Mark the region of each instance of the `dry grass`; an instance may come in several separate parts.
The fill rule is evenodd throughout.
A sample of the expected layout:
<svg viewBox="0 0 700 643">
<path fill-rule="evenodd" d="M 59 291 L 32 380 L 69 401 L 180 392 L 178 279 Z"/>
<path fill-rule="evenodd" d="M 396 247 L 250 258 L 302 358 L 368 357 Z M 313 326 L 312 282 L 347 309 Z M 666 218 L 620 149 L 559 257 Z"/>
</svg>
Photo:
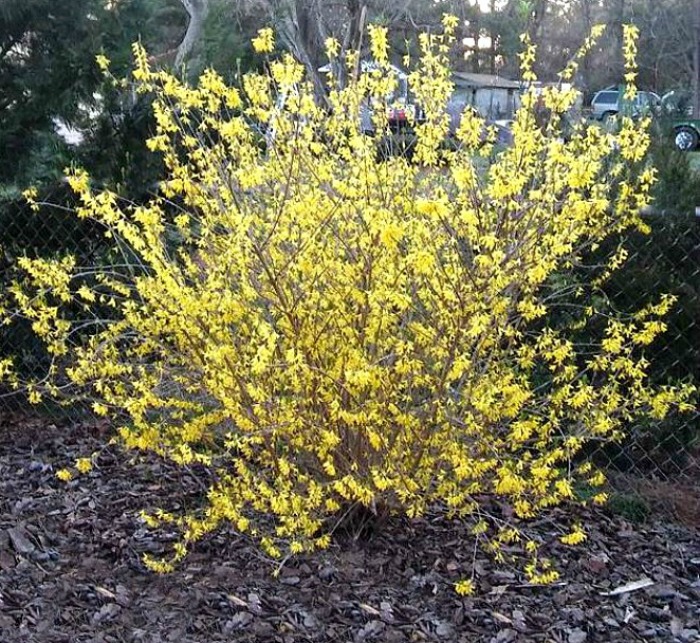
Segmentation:
<svg viewBox="0 0 700 643">
<path fill-rule="evenodd" d="M 657 519 L 665 517 L 695 529 L 700 529 L 700 477 L 695 479 L 669 480 L 649 479 L 627 474 L 616 474 L 611 480 L 613 486 L 617 492 L 633 498 L 637 498 L 648 507 L 650 515 Z"/>
</svg>

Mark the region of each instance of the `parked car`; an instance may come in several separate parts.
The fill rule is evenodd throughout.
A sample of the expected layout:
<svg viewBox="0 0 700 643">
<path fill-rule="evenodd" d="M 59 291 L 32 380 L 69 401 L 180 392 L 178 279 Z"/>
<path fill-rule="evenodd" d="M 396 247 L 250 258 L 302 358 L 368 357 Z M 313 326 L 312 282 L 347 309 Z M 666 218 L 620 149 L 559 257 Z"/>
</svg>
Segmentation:
<svg viewBox="0 0 700 643">
<path fill-rule="evenodd" d="M 673 143 L 677 149 L 684 152 L 697 150 L 700 145 L 700 119 L 694 118 L 694 96 L 691 90 L 682 88 L 669 91 L 662 98 L 662 114 L 667 117 L 671 127 Z"/>
<path fill-rule="evenodd" d="M 673 117 L 692 117 L 693 113 L 693 96 L 692 91 L 684 89 L 674 89 L 664 94 L 661 99 L 662 114 Z"/>
<path fill-rule="evenodd" d="M 624 102 L 620 88 L 615 86 L 610 86 L 595 93 L 591 103 L 591 110 L 593 118 L 600 121 L 604 121 L 616 115 L 623 110 Z M 632 116 L 638 116 L 645 113 L 656 111 L 661 103 L 661 99 L 656 93 L 648 91 L 638 91 L 634 101 L 630 104 L 630 109 Z"/>
</svg>

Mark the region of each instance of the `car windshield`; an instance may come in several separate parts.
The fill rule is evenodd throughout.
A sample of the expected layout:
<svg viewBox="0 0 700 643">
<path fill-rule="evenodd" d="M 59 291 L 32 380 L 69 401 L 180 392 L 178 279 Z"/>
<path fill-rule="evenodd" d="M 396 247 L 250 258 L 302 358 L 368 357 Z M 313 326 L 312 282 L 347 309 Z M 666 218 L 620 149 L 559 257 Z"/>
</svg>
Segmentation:
<svg viewBox="0 0 700 643">
<path fill-rule="evenodd" d="M 654 93 L 650 92 L 640 92 L 638 96 L 640 104 L 646 106 L 656 106 L 659 102 L 659 98 Z"/>
</svg>

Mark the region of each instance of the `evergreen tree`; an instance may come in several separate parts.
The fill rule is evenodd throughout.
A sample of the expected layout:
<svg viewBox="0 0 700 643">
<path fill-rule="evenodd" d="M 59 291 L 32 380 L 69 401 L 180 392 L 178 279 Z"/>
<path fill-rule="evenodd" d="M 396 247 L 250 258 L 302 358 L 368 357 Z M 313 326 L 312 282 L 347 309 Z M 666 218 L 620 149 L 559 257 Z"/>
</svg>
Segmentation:
<svg viewBox="0 0 700 643">
<path fill-rule="evenodd" d="M 102 53 L 112 60 L 115 73 L 124 74 L 131 64 L 130 44 L 138 40 L 154 41 L 168 34 L 156 30 L 153 18 L 156 11 L 178 3 L 164 0 L 24 0 L 0 0 L 0 149 L 6 162 L 0 165 L 0 195 L 9 196 L 32 182 L 44 183 L 56 178 L 75 153 L 57 132 L 59 126 L 89 127 L 104 106 L 101 88 L 103 76 L 95 61 L 96 55 Z"/>
</svg>

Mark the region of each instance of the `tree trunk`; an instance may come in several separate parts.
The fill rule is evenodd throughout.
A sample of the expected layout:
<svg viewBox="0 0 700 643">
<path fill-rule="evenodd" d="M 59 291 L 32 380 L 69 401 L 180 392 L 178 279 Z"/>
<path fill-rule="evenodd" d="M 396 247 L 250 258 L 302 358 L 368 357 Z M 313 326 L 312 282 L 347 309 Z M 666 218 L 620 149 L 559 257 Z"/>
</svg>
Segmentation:
<svg viewBox="0 0 700 643">
<path fill-rule="evenodd" d="M 189 17 L 187 29 L 183 38 L 177 50 L 174 66 L 176 70 L 180 70 L 185 62 L 188 60 L 197 42 L 201 39 L 205 21 L 209 10 L 209 0 L 179 0 L 187 12 Z"/>
<path fill-rule="evenodd" d="M 693 65 L 694 69 L 693 78 L 693 118 L 697 119 L 700 118 L 700 0 L 695 0 L 695 4 L 694 47 Z"/>
<path fill-rule="evenodd" d="M 591 84 L 591 55 L 589 51 L 584 56 L 581 62 L 580 70 L 579 74 L 580 78 L 580 88 L 583 92 L 587 104 L 592 99 Z M 590 33 L 594 23 L 593 21 L 591 7 L 591 0 L 585 0 L 581 3 L 586 36 Z"/>
<path fill-rule="evenodd" d="M 614 45 L 615 57 L 611 59 L 611 75 L 617 84 L 622 83 L 625 71 L 625 64 L 623 52 L 624 40 L 625 8 L 626 0 L 616 0 L 612 8 L 613 14 L 611 17 L 611 28 Z"/>
<path fill-rule="evenodd" d="M 316 94 L 320 98 L 325 97 L 325 91 L 319 68 L 323 59 L 324 44 L 326 36 L 325 27 L 320 10 L 318 0 L 284 0 L 275 4 L 273 13 L 280 39 L 297 60 L 303 63 L 314 84 Z"/>
<path fill-rule="evenodd" d="M 351 51 L 356 51 L 361 59 L 365 25 L 367 18 L 367 6 L 359 0 L 348 0 L 347 4 L 348 18 L 348 24 L 345 31 L 338 60 L 335 65 L 334 72 L 338 80 L 340 88 L 347 86 L 349 71 L 346 66 L 347 54 Z M 360 61 L 358 57 L 358 66 Z"/>
<path fill-rule="evenodd" d="M 548 6 L 548 0 L 537 0 L 532 4 L 532 8 L 528 20 L 528 32 L 533 43 L 538 46 L 542 43 L 543 32 Z"/>
</svg>

